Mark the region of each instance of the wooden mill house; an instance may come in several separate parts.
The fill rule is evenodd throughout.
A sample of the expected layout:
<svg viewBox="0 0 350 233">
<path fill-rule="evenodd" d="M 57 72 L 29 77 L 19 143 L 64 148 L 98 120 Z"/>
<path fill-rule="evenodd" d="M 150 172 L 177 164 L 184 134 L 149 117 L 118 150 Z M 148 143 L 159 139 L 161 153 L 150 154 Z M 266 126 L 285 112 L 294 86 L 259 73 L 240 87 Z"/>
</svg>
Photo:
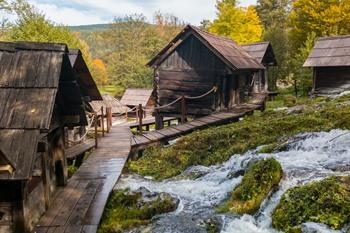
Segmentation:
<svg viewBox="0 0 350 233">
<path fill-rule="evenodd" d="M 331 95 L 338 94 L 342 92 L 350 90 L 350 35 L 346 36 L 327 37 L 321 38 L 316 42 L 314 47 L 309 56 L 303 66 L 313 68 L 313 79 L 312 94 L 319 95 Z"/>
<path fill-rule="evenodd" d="M 253 88 L 252 92 L 255 93 L 266 92 L 266 93 L 270 91 L 269 86 L 269 79 L 268 81 L 269 75 L 269 69 L 272 67 L 277 66 L 277 63 L 273 49 L 270 43 L 271 42 L 262 42 L 258 43 L 255 43 L 242 45 L 242 48 L 246 51 L 253 57 L 262 64 L 265 68 L 264 70 L 260 70 L 259 72 L 255 73 L 253 83 Z"/>
<path fill-rule="evenodd" d="M 32 229 L 33 225 L 50 204 L 50 200 L 57 187 L 65 185 L 67 181 L 67 165 L 65 155 L 65 140 L 64 127 L 70 127 L 83 126 L 87 124 L 83 100 L 86 96 L 98 98 L 98 94 L 91 95 L 91 86 L 83 81 L 84 77 L 74 70 L 70 61 L 68 48 L 65 44 L 35 43 L 20 42 L 16 43 L 8 43 L 0 42 L 0 190 L 0 232 L 28 232 Z"/>
<path fill-rule="evenodd" d="M 208 115 L 216 111 L 229 109 L 236 105 L 245 101 L 248 95 L 252 90 L 252 86 L 253 76 L 258 72 L 263 71 L 265 67 L 240 46 L 233 41 L 229 39 L 211 34 L 189 24 L 155 57 L 147 64 L 154 68 L 154 98 L 156 102 L 156 106 L 162 106 L 170 103 L 183 95 L 190 96 L 199 96 L 217 86 L 217 91 L 210 94 L 200 99 L 192 100 L 186 102 L 186 108 L 187 114 L 195 117 L 203 115 Z M 180 103 L 161 109 L 156 113 L 157 122 L 162 122 L 162 118 L 166 116 L 179 116 Z"/>
</svg>

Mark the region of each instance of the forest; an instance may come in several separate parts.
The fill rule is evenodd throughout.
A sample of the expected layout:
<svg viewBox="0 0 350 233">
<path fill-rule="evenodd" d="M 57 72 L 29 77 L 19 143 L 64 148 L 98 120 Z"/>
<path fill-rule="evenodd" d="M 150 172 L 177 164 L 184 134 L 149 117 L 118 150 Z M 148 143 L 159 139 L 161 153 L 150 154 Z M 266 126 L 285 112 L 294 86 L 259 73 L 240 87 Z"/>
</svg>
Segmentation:
<svg viewBox="0 0 350 233">
<path fill-rule="evenodd" d="M 71 47 L 76 47 L 81 49 L 97 83 L 102 92 L 109 92 L 119 98 L 127 87 L 152 87 L 152 69 L 144 65 L 175 36 L 187 23 L 176 16 L 162 12 L 155 12 L 153 19 L 147 19 L 143 14 L 134 14 L 116 18 L 110 24 L 96 25 L 81 27 L 70 27 L 52 22 L 44 14 L 24 0 L 9 1 L 5 0 L 0 0 L 0 10 L 2 14 L 0 25 L 0 39 L 7 41 L 26 40 L 30 41 L 61 42 L 67 43 Z M 267 41 L 271 42 L 278 61 L 278 66 L 273 68 L 269 75 L 270 85 L 274 90 L 287 88 L 289 92 L 297 96 L 304 96 L 309 93 L 311 85 L 311 70 L 302 68 L 303 63 L 308 55 L 316 39 L 323 36 L 350 34 L 350 5 L 348 0 L 258 0 L 256 5 L 243 8 L 237 0 L 218 0 L 216 6 L 216 19 L 211 21 L 203 18 L 200 27 L 210 32 L 230 38 L 240 44 Z"/>
</svg>

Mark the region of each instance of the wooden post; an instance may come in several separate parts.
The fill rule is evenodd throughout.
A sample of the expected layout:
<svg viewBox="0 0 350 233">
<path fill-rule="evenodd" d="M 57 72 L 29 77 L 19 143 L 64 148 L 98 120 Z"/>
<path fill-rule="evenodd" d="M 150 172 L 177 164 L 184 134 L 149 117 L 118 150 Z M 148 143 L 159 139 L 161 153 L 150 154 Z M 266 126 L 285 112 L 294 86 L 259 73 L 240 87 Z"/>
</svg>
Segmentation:
<svg viewBox="0 0 350 233">
<path fill-rule="evenodd" d="M 181 122 L 182 124 L 186 123 L 187 119 L 186 118 L 187 113 L 186 112 L 186 101 L 185 96 L 182 96 L 181 101 Z"/>
<path fill-rule="evenodd" d="M 101 107 L 101 122 L 102 134 L 103 138 L 105 133 L 104 122 L 104 110 L 102 105 Z"/>
<path fill-rule="evenodd" d="M 142 134 L 142 125 L 143 113 L 142 104 L 139 104 L 138 112 L 139 126 L 139 133 Z"/>
<path fill-rule="evenodd" d="M 162 117 L 160 114 L 160 113 L 159 109 L 156 109 L 155 112 L 155 129 L 158 130 L 163 129 L 164 127 L 163 115 Z"/>
<path fill-rule="evenodd" d="M 109 134 L 110 130 L 110 129 L 112 125 L 112 112 L 111 107 L 110 107 L 106 109 L 107 113 L 107 131 Z"/>
<path fill-rule="evenodd" d="M 95 125 L 94 123 L 95 129 L 94 135 L 95 137 L 95 148 L 99 147 L 98 146 L 98 124 L 97 113 L 95 113 L 95 117 L 94 121 L 95 119 Z"/>
</svg>

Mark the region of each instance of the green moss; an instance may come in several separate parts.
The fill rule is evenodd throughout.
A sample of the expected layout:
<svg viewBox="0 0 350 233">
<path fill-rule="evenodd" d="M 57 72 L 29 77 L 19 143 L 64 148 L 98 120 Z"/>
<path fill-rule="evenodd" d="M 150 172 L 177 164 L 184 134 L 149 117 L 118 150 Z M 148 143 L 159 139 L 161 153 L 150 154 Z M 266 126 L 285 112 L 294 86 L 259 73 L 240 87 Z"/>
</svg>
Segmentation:
<svg viewBox="0 0 350 233">
<path fill-rule="evenodd" d="M 134 228 L 141 225 L 149 224 L 152 217 L 156 215 L 164 213 L 173 211 L 177 208 L 174 203 L 171 197 L 164 197 L 162 200 L 159 196 L 156 200 L 148 202 L 144 202 L 140 206 L 140 199 L 142 198 L 142 194 L 137 192 L 130 194 L 126 194 L 128 190 L 117 190 L 112 193 L 110 197 L 104 212 L 102 220 L 99 228 L 98 233 L 120 233 L 126 230 Z"/>
<path fill-rule="evenodd" d="M 303 186 L 293 188 L 287 191 L 282 197 L 272 216 L 272 223 L 274 228 L 288 232 L 294 232 L 293 229 L 303 223 L 308 222 L 314 222 L 323 223 L 334 229 L 341 229 L 345 224 L 350 222 L 350 176 L 346 177 L 331 177 L 318 182 L 314 182 Z"/>
<path fill-rule="evenodd" d="M 288 95 L 284 97 L 283 102 L 284 100 L 284 105 L 287 107 L 292 107 L 296 105 L 297 103 L 297 98 L 293 96 L 289 95 Z"/>
<path fill-rule="evenodd" d="M 269 158 L 267 159 L 261 160 L 254 163 L 248 170 L 245 174 L 241 183 L 235 189 L 232 193 L 228 201 L 218 208 L 220 212 L 232 212 L 240 214 L 253 214 L 259 209 L 261 204 L 268 195 L 272 189 L 276 187 L 279 183 L 283 175 L 282 168 L 278 161 L 273 158 Z"/>
<path fill-rule="evenodd" d="M 152 176 L 158 180 L 169 178 L 178 175 L 187 168 L 194 165 L 202 165 L 207 166 L 221 163 L 228 160 L 234 154 L 240 154 L 262 145 L 274 144 L 282 137 L 288 137 L 293 136 L 299 133 L 310 132 L 328 131 L 335 128 L 346 129 L 350 129 L 350 105 L 341 106 L 335 101 L 320 104 L 317 107 L 312 105 L 308 108 L 300 113 L 294 114 L 288 114 L 283 111 L 267 111 L 261 114 L 257 114 L 247 117 L 242 121 L 217 127 L 213 127 L 203 130 L 194 132 L 181 138 L 172 146 L 165 148 L 154 147 L 146 150 L 143 157 L 136 161 L 130 161 L 128 165 L 129 171 L 138 173 L 143 176 Z"/>
</svg>

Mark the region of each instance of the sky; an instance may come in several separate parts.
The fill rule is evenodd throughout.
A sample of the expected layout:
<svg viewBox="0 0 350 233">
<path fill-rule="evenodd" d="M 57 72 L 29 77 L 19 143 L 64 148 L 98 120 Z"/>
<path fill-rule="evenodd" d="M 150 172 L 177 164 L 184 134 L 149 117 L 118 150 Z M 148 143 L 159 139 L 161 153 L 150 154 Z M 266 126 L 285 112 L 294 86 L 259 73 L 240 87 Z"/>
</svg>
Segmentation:
<svg viewBox="0 0 350 233">
<path fill-rule="evenodd" d="M 112 22 L 114 18 L 137 13 L 141 13 L 146 16 L 149 22 L 152 22 L 153 18 L 154 12 L 159 11 L 163 13 L 169 13 L 178 17 L 186 22 L 194 25 L 198 25 L 204 19 L 214 20 L 216 14 L 216 10 L 215 6 L 216 0 L 58 0 L 29 0 L 29 2 L 35 5 L 40 10 L 45 13 L 48 18 L 57 23 L 73 26 L 74 25 L 82 25 L 108 23 Z M 256 0 L 240 0 L 241 6 L 247 6 L 256 3 Z"/>
</svg>

